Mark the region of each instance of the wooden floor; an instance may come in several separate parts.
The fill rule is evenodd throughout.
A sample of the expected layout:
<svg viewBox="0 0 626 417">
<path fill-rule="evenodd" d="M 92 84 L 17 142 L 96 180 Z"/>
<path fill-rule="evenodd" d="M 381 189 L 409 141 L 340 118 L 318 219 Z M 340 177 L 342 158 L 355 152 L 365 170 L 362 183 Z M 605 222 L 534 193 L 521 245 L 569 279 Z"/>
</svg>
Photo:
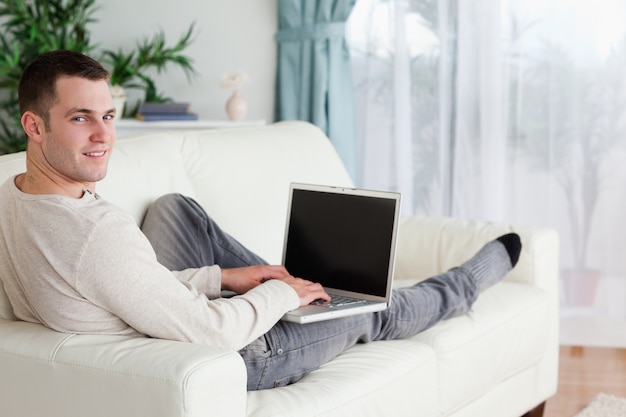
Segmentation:
<svg viewBox="0 0 626 417">
<path fill-rule="evenodd" d="M 543 417 L 572 417 L 581 410 L 600 392 L 626 397 L 626 349 L 607 348 L 561 346 L 560 352 L 559 387 L 556 395 L 547 401 Z"/>
</svg>

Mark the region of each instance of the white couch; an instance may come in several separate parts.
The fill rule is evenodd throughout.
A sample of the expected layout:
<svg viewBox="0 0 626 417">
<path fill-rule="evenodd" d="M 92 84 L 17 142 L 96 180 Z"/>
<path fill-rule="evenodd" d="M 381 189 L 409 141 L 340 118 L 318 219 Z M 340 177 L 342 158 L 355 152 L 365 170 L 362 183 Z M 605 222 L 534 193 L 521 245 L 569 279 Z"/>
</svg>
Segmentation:
<svg viewBox="0 0 626 417">
<path fill-rule="evenodd" d="M 285 417 L 342 416 L 385 416 L 518 417 L 545 401 L 556 392 L 558 359 L 558 238 L 553 230 L 451 219 L 414 217 L 401 220 L 395 285 L 407 285 L 463 262 L 489 239 L 514 229 L 521 235 L 524 246 L 519 263 L 503 282 L 482 294 L 469 315 L 445 321 L 411 339 L 360 344 L 289 387 L 246 393 L 246 370 L 237 352 L 206 346 L 148 338 L 62 334 L 39 325 L 16 321 L 3 289 L 0 285 L 0 415 L 10 417 L 136 417 L 281 416 Z M 190 132 L 146 134 L 118 140 L 107 178 L 97 187 L 100 195 L 132 213 L 139 222 L 147 206 L 162 193 L 178 192 L 195 197 L 223 227 L 270 262 L 280 262 L 288 184 L 294 181 L 350 186 L 352 182 L 328 140 L 320 130 L 305 122 L 284 122 L 266 126 Z M 24 153 L 0 156 L 0 182 L 24 169 Z"/>
</svg>

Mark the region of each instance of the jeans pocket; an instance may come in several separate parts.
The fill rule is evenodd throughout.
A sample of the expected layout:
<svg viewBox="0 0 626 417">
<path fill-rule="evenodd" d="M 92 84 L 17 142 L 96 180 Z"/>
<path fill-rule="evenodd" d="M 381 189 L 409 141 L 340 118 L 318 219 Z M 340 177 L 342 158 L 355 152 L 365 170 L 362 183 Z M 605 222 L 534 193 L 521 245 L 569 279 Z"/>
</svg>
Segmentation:
<svg viewBox="0 0 626 417">
<path fill-rule="evenodd" d="M 239 351 L 239 353 L 243 359 L 247 370 L 247 390 L 251 391 L 261 389 L 265 375 L 271 359 L 271 352 L 268 346 L 265 336 L 261 336 Z"/>
</svg>

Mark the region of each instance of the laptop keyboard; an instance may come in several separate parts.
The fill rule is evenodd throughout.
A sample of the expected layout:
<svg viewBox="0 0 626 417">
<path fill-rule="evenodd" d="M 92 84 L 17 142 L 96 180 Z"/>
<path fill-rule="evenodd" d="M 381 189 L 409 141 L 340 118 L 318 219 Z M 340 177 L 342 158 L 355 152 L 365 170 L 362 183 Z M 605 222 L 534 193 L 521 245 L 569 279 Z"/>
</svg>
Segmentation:
<svg viewBox="0 0 626 417">
<path fill-rule="evenodd" d="M 317 305 L 332 308 L 356 304 L 366 303 L 366 300 L 358 299 L 342 296 L 334 295 L 330 301 L 318 300 L 312 302 L 311 305 Z"/>
</svg>

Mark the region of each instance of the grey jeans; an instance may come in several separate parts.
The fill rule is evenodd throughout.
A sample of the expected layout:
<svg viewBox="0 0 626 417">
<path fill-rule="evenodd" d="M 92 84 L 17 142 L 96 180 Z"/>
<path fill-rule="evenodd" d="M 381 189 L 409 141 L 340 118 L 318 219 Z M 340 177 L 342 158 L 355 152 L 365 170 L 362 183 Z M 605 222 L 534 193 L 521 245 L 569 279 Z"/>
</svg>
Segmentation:
<svg viewBox="0 0 626 417">
<path fill-rule="evenodd" d="M 284 386 L 293 383 L 357 343 L 404 338 L 417 334 L 442 320 L 467 313 L 480 292 L 502 278 L 512 268 L 505 247 L 496 240 L 486 245 L 472 258 L 459 267 L 410 287 L 394 290 L 390 306 L 386 311 L 366 314 L 303 325 L 282 321 L 277 322 L 272 329 L 244 348 L 240 352 L 248 370 L 248 391 Z M 193 199 L 176 194 L 170 194 L 160 198 L 149 208 L 141 228 L 154 247 L 159 262 L 172 270 L 178 270 L 216 264 L 225 269 L 267 263 L 222 230 Z"/>
</svg>

